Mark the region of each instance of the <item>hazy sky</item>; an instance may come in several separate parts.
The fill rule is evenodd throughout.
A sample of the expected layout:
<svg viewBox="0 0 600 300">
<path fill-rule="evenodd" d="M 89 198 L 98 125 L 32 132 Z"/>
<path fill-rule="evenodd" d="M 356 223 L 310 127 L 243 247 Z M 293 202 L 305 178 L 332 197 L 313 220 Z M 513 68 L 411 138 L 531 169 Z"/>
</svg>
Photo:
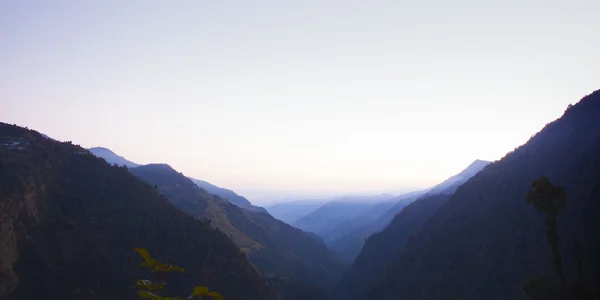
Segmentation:
<svg viewBox="0 0 600 300">
<path fill-rule="evenodd" d="M 0 0 L 0 121 L 31 127 L 60 140 L 70 140 L 85 147 L 102 145 L 138 163 L 166 162 L 185 174 L 245 193 L 253 200 L 275 193 L 323 193 L 385 192 L 432 185 L 456 173 L 476 159 L 496 160 L 523 143 L 548 122 L 560 116 L 568 104 L 600 87 L 600 0 L 555 0 L 353 1 L 304 0 L 300 1 L 122 1 L 52 1 Z"/>
</svg>

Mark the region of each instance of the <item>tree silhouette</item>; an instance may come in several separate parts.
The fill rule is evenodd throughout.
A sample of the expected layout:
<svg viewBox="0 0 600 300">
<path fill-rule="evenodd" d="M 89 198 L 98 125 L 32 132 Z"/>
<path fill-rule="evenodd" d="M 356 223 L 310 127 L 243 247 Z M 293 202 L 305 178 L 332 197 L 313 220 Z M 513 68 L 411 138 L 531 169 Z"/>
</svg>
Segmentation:
<svg viewBox="0 0 600 300">
<path fill-rule="evenodd" d="M 560 279 L 561 285 L 565 288 L 566 284 L 563 269 L 562 260 L 558 244 L 558 234 L 556 222 L 558 215 L 563 211 L 566 206 L 565 195 L 562 188 L 553 184 L 547 177 L 542 177 L 532 182 L 532 188 L 528 193 L 526 197 L 526 201 L 540 211 L 545 213 L 546 232 L 548 241 L 551 246 L 553 254 L 553 262 L 557 273 Z"/>
</svg>

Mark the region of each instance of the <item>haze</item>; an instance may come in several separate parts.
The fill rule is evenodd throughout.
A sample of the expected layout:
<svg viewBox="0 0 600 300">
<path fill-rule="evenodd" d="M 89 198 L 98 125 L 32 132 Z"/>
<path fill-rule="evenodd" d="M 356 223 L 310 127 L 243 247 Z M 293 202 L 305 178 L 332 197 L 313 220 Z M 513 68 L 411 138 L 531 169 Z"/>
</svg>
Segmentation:
<svg viewBox="0 0 600 300">
<path fill-rule="evenodd" d="M 461 170 L 476 159 L 495 160 L 520 145 L 550 121 L 560 116 L 568 104 L 594 90 L 600 80 L 600 0 L 550 1 L 252 1 L 143 1 L 0 1 L 0 117 L 3 121 L 33 128 L 59 140 L 70 140 L 85 147 L 104 146 L 137 163 L 164 162 L 190 176 L 232 189 L 255 200 L 274 195 L 290 195 L 393 192 L 433 185 Z"/>
</svg>

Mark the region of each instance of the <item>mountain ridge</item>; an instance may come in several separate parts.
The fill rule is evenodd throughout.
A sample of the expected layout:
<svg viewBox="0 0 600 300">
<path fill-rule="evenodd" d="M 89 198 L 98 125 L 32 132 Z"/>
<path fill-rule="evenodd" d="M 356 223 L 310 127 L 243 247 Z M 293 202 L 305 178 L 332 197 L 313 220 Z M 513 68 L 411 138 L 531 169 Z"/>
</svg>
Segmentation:
<svg viewBox="0 0 600 300">
<path fill-rule="evenodd" d="M 158 191 L 179 208 L 197 217 L 210 219 L 213 225 L 222 230 L 246 253 L 252 263 L 267 277 L 269 282 L 280 284 L 279 279 L 288 278 L 285 287 L 277 286 L 277 289 L 288 297 L 297 296 L 288 294 L 299 286 L 306 292 L 322 293 L 336 283 L 346 266 L 321 242 L 313 236 L 276 219 L 269 214 L 245 209 L 215 195 L 211 194 L 199 187 L 189 178 L 173 169 L 155 165 L 146 165 L 128 169 L 131 173 L 152 185 L 156 185 Z"/>
<path fill-rule="evenodd" d="M 398 254 L 376 286 L 363 295 L 363 299 L 374 297 L 381 299 L 429 299 L 451 295 L 465 300 L 478 299 L 515 299 L 521 296 L 521 280 L 531 276 L 542 276 L 554 280 L 556 276 L 551 263 L 551 253 L 546 240 L 543 216 L 524 201 L 525 196 L 530 189 L 532 180 L 544 176 L 563 188 L 567 197 L 567 206 L 563 214 L 559 216 L 557 226 L 562 241 L 560 247 L 563 257 L 567 281 L 573 280 L 576 272 L 572 245 L 575 239 L 581 244 L 588 268 L 584 269 L 584 276 L 590 287 L 600 287 L 600 259 L 597 255 L 600 251 L 600 204 L 597 200 L 600 196 L 600 89 L 583 98 L 576 104 L 567 108 L 561 117 L 549 123 L 523 145 L 491 164 L 458 188 L 455 192 L 425 223 Z"/>
<path fill-rule="evenodd" d="M 202 284 L 220 292 L 227 299 L 275 299 L 274 295 L 244 255 L 222 232 L 211 227 L 207 221 L 195 219 L 176 208 L 148 184 L 129 173 L 126 168 L 110 165 L 87 150 L 69 142 L 58 142 L 47 139 L 35 131 L 0 123 L 0 200 L 0 279 L 0 298 L 9 300 L 28 299 L 72 300 L 89 299 L 129 299 L 136 296 L 131 286 L 138 280 L 149 275 L 137 265 L 141 259 L 132 249 L 138 247 L 147 248 L 155 258 L 184 267 L 186 272 L 181 275 L 174 274 L 169 281 L 168 292 L 177 294 L 189 292 L 194 286 Z"/>
</svg>

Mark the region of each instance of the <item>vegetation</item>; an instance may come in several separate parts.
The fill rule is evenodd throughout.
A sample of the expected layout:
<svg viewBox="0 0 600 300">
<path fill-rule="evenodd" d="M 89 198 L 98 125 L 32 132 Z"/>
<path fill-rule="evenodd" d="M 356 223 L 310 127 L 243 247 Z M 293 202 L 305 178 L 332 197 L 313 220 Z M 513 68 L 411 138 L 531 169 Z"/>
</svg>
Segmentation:
<svg viewBox="0 0 600 300">
<path fill-rule="evenodd" d="M 209 292 L 209 288 L 202 286 L 198 286 L 193 289 L 191 295 L 185 298 L 181 297 L 163 297 L 156 294 L 155 291 L 160 290 L 164 290 L 166 285 L 164 276 L 159 276 L 175 271 L 184 273 L 184 269 L 178 266 L 169 264 L 162 263 L 152 258 L 147 250 L 143 248 L 134 248 L 134 251 L 141 255 L 144 261 L 139 264 L 140 267 L 146 267 L 156 274 L 160 274 L 154 281 L 143 279 L 137 281 L 134 287 L 141 289 L 136 293 L 142 298 L 147 298 L 155 300 L 176 300 L 191 299 L 197 297 L 202 298 L 206 296 L 219 300 L 224 300 L 223 296 L 217 292 Z"/>
<path fill-rule="evenodd" d="M 207 218 L 211 220 L 213 225 L 223 231 L 244 251 L 251 261 L 266 278 L 270 286 L 286 299 L 295 299 L 301 295 L 320 295 L 333 286 L 341 275 L 344 266 L 338 258 L 319 241 L 305 232 L 280 221 L 265 213 L 247 210 L 209 193 L 195 184 L 189 179 L 167 165 L 161 164 L 152 164 L 129 169 L 131 173 L 150 184 L 158 186 L 158 191 L 166 197 L 175 205 L 190 214 L 200 218 Z"/>
<path fill-rule="evenodd" d="M 532 188 L 527 195 L 526 201 L 537 209 L 545 213 L 546 230 L 548 241 L 551 245 L 553 256 L 553 261 L 556 272 L 560 279 L 561 285 L 565 288 L 565 279 L 559 245 L 557 222 L 557 217 L 564 209 L 566 207 L 565 196 L 563 189 L 554 185 L 545 177 L 540 177 L 542 178 L 533 181 Z"/>
<path fill-rule="evenodd" d="M 532 182 L 532 189 L 527 193 L 526 201 L 540 211 L 546 214 L 545 222 L 548 242 L 551 246 L 553 257 L 553 264 L 557 275 L 560 280 L 558 284 L 550 279 L 544 278 L 531 278 L 524 281 L 523 286 L 523 293 L 530 299 L 548 300 L 549 299 L 574 299 L 591 300 L 595 299 L 585 283 L 583 272 L 583 251 L 578 242 L 574 242 L 574 248 L 575 261 L 577 265 L 577 278 L 575 284 L 569 288 L 566 282 L 564 273 L 563 260 L 560 252 L 559 241 L 557 226 L 557 217 L 566 207 L 565 193 L 561 187 L 554 185 L 547 177 L 542 177 Z"/>
<path fill-rule="evenodd" d="M 186 273 L 172 275 L 168 286 L 175 291 L 190 291 L 200 282 L 220 292 L 227 300 L 244 299 L 264 300 L 275 298 L 264 280 L 239 249 L 223 232 L 212 227 L 209 221 L 188 215 L 172 205 L 150 185 L 129 173 L 125 168 L 112 166 L 80 147 L 45 139 L 39 133 L 8 124 L 0 124 L 0 230 L 0 279 L 0 298 L 11 300 L 34 299 L 64 300 L 89 299 L 131 299 L 136 296 L 131 284 L 143 276 L 142 270 L 133 268 L 139 257 L 130 249 L 141 246 L 164 260 L 186 268 Z"/>
<path fill-rule="evenodd" d="M 554 260 L 552 251 L 548 251 L 548 234 L 543 217 L 522 199 L 530 190 L 532 180 L 544 174 L 569 195 L 569 205 L 559 209 L 560 217 L 556 218 L 556 232 L 567 242 L 559 244 L 565 282 L 572 282 L 581 277 L 597 296 L 600 285 L 600 228 L 600 131 L 600 91 L 596 91 L 567 110 L 561 118 L 548 124 L 525 144 L 484 169 L 455 192 L 388 263 L 385 273 L 370 290 L 363 294 L 363 299 L 438 299 L 447 295 L 455 295 L 465 300 L 480 299 L 520 299 L 523 294 L 522 278 L 533 276 L 548 278 L 556 273 L 556 266 L 547 262 Z M 572 240 L 578 240 L 582 263 L 577 263 Z M 528 287 L 548 284 L 538 280 L 527 282 Z"/>
</svg>

